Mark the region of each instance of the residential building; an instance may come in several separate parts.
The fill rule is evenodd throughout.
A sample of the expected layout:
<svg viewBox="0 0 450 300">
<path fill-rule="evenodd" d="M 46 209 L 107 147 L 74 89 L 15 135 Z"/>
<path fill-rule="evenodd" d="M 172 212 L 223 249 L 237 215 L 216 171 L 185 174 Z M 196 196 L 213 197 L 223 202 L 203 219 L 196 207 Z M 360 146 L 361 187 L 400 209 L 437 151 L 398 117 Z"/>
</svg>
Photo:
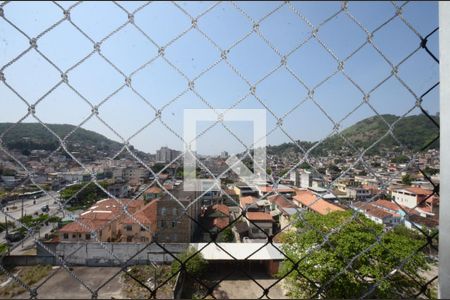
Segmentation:
<svg viewBox="0 0 450 300">
<path fill-rule="evenodd" d="M 422 204 L 432 193 L 432 191 L 417 187 L 409 187 L 405 188 L 399 189 L 391 191 L 392 199 L 396 201 L 399 205 L 405 206 L 409 208 L 413 208 L 417 206 Z"/>
<path fill-rule="evenodd" d="M 116 199 L 107 198 L 97 202 L 77 218 L 75 222 L 70 223 L 62 227 L 59 231 L 59 237 L 60 241 L 93 241 L 91 232 L 95 232 L 99 241 L 106 242 L 121 241 L 121 234 L 122 223 L 126 215 L 123 210 L 125 206 L 130 214 L 134 214 L 144 206 L 144 202 L 141 200 L 121 199 L 115 200 Z"/>
<path fill-rule="evenodd" d="M 277 231 L 282 230 L 289 230 L 291 227 L 291 217 L 297 213 L 299 209 L 293 202 L 280 195 L 274 195 L 268 197 L 268 201 L 271 203 L 270 208 L 270 212 L 276 224 L 278 224 Z"/>
<path fill-rule="evenodd" d="M 203 231 L 203 241 L 207 242 L 211 240 L 211 234 L 217 234 L 216 240 L 220 240 L 222 234 L 222 230 L 228 226 L 230 221 L 230 211 L 229 207 L 223 204 L 217 204 L 207 207 L 203 212 L 200 220 L 202 227 L 208 231 Z"/>
<path fill-rule="evenodd" d="M 337 205 L 320 198 L 320 196 L 316 195 L 312 191 L 305 189 L 297 189 L 296 194 L 293 198 L 295 204 L 302 208 L 318 213 L 322 215 L 325 215 L 331 212 L 340 211 L 344 211 L 345 209 Z"/>
<path fill-rule="evenodd" d="M 357 202 L 352 205 L 353 209 L 362 213 L 369 219 L 376 223 L 391 226 L 399 223 L 402 218 L 400 214 L 391 212 L 391 211 L 382 208 L 372 203 L 361 202 Z"/>
<path fill-rule="evenodd" d="M 273 223 L 274 221 L 270 213 L 262 212 L 247 212 L 246 215 L 245 222 L 247 223 L 249 230 L 249 237 L 253 239 L 262 239 L 267 238 L 267 235 L 270 236 L 273 234 Z"/>
</svg>

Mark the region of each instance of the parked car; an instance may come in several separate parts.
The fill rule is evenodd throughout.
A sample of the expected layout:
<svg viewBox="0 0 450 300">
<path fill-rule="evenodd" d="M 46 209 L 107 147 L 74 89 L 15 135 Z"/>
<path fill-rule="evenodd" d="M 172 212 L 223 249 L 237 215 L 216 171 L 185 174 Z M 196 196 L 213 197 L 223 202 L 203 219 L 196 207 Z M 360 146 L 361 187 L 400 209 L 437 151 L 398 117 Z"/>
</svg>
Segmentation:
<svg viewBox="0 0 450 300">
<path fill-rule="evenodd" d="M 17 242 L 23 239 L 24 238 L 24 234 L 20 232 L 13 232 L 15 233 L 10 233 L 5 236 L 5 239 L 9 242 Z"/>
<path fill-rule="evenodd" d="M 44 212 L 48 212 L 49 210 L 49 206 L 47 205 L 44 206 L 40 209 Z"/>
</svg>

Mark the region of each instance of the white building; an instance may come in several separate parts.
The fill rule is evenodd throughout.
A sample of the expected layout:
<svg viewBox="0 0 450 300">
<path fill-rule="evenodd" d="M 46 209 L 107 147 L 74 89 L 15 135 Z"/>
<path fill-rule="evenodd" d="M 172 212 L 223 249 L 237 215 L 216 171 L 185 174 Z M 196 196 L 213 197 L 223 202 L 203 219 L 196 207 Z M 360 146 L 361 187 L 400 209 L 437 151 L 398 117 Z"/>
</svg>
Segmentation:
<svg viewBox="0 0 450 300">
<path fill-rule="evenodd" d="M 421 203 L 433 192 L 422 188 L 414 187 L 407 187 L 409 188 L 398 189 L 391 192 L 393 200 L 394 200 L 400 205 L 405 206 L 409 208 L 413 208 L 424 203 Z"/>
</svg>

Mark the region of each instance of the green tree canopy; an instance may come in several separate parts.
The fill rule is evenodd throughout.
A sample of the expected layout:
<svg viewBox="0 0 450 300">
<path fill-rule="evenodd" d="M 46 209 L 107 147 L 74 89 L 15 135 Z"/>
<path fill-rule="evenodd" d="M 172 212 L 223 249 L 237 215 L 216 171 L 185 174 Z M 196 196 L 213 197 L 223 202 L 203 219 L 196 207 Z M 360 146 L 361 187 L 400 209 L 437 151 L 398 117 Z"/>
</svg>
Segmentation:
<svg viewBox="0 0 450 300">
<path fill-rule="evenodd" d="M 411 185 L 411 183 L 413 179 L 409 174 L 404 175 L 402 176 L 402 180 L 401 180 L 403 184 L 410 185 Z"/>
<path fill-rule="evenodd" d="M 328 298 L 353 298 L 361 296 L 365 293 L 375 284 L 379 284 L 369 298 L 395 298 L 411 296 L 420 289 L 419 283 L 424 283 L 425 279 L 421 276 L 421 271 L 429 269 L 423 252 L 417 252 L 425 242 L 418 234 L 403 227 L 399 227 L 385 233 L 377 244 L 378 239 L 383 232 L 383 226 L 375 223 L 359 213 L 353 220 L 351 211 L 330 213 L 324 216 L 309 212 L 305 214 L 303 220 L 296 222 L 294 226 L 297 230 L 286 233 L 283 237 L 283 251 L 295 262 L 299 262 L 296 270 L 291 260 L 286 260 L 282 263 L 278 276 L 285 277 L 291 296 L 295 298 L 304 298 L 319 297 L 317 293 L 320 288 L 321 297 Z M 400 270 L 396 269 L 403 261 L 407 261 Z M 340 230 L 331 233 L 332 229 L 342 226 Z M 328 235 L 327 241 L 322 237 Z M 389 274 L 388 278 L 382 279 Z M 351 263 L 350 267 L 346 268 Z"/>
<path fill-rule="evenodd" d="M 67 202 L 71 205 L 71 210 L 78 209 L 85 209 L 92 205 L 97 201 L 103 198 L 107 198 L 109 196 L 99 188 L 95 183 L 91 182 L 83 190 L 83 188 L 86 183 L 75 184 L 65 188 L 65 189 L 60 192 L 61 198 L 64 200 L 72 199 Z M 109 185 L 107 181 L 99 181 L 99 183 L 102 187 L 106 189 Z"/>
<path fill-rule="evenodd" d="M 183 263 L 185 267 L 185 271 L 187 271 L 191 276 L 200 277 L 203 275 L 206 270 L 208 264 L 206 260 L 205 261 L 201 252 L 197 253 L 195 249 L 190 246 L 188 249 L 176 256 Z M 171 270 L 172 274 L 176 273 L 182 269 L 181 263 L 177 260 L 174 259 L 171 266 Z"/>
</svg>

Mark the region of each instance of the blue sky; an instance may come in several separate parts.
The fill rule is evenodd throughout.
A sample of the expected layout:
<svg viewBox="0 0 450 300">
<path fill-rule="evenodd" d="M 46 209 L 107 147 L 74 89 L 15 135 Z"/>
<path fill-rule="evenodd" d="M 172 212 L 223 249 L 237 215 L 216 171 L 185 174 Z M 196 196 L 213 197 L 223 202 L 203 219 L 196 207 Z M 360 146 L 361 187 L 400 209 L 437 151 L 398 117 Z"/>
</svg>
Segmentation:
<svg viewBox="0 0 450 300">
<path fill-rule="evenodd" d="M 162 120 L 182 137 L 183 109 L 208 108 L 204 101 L 215 108 L 229 108 L 249 93 L 249 86 L 223 60 L 194 81 L 197 94 L 187 91 L 165 108 L 165 105 L 183 92 L 188 86 L 188 81 L 161 58 L 157 59 L 132 77 L 132 86 L 156 109 L 163 109 Z M 264 37 L 284 56 L 311 35 L 311 29 L 293 11 L 298 10 L 316 27 L 340 9 L 341 2 L 293 2 L 284 6 L 260 22 L 259 29 Z M 297 105 L 307 96 L 307 90 L 283 66 L 257 85 L 256 94 L 264 106 L 251 94 L 234 108 L 261 109 L 269 108 L 267 131 L 271 131 L 277 123 L 272 114 L 280 117 Z M 34 103 L 61 80 L 60 73 L 33 50 L 4 70 L 6 82 L 30 103 Z M 126 139 L 154 118 L 156 111 L 126 86 L 99 107 L 100 117 Z M 78 92 L 96 106 L 124 83 L 124 77 L 98 55 L 95 54 L 68 73 L 69 82 Z M 166 47 L 165 57 L 191 80 L 220 59 L 220 51 L 198 31 L 193 29 Z M 149 42 L 133 25 L 129 24 L 102 44 L 102 53 L 128 76 L 132 72 L 158 54 L 158 47 Z M 153 2 L 134 15 L 135 23 L 161 47 L 191 27 L 191 19 L 179 8 L 171 2 Z M 65 21 L 38 39 L 38 49 L 64 72 L 92 51 L 93 43 Z M 198 27 L 222 49 L 228 49 L 253 29 L 253 23 L 229 2 L 222 2 L 198 18 Z M 227 60 L 253 85 L 280 65 L 280 58 L 256 33 L 252 34 L 229 51 Z M 116 5 L 109 2 L 83 2 L 71 10 L 71 20 L 97 43 L 127 20 L 127 14 Z M 68 87 L 63 83 L 36 105 L 36 116 L 46 123 L 65 123 L 77 125 L 90 115 L 91 107 Z M 312 88 L 337 69 L 337 63 L 314 38 L 288 56 L 287 65 L 308 87 Z M 63 17 L 62 10 L 51 2 L 12 2 L 4 6 L 5 17 L 31 38 L 36 36 Z M 340 121 L 362 101 L 364 95 L 340 73 L 315 90 L 314 98 L 333 120 Z M 367 40 L 367 35 L 342 12 L 319 28 L 318 37 L 341 61 Z M 283 127 L 292 138 L 313 141 L 324 138 L 331 132 L 333 125 L 313 102 L 308 100 L 291 112 L 284 120 Z M 366 45 L 346 62 L 344 70 L 367 93 L 391 73 L 391 68 L 370 45 Z M 394 66 L 419 46 L 420 40 L 399 18 L 395 19 L 374 34 L 374 42 Z M 399 75 L 418 96 L 438 80 L 438 65 L 421 49 L 400 66 Z M 414 105 L 415 99 L 395 78 L 391 78 L 370 94 L 370 102 L 379 113 L 404 114 Z M 389 2 L 350 2 L 347 9 L 371 32 L 395 14 L 396 8 Z M 140 150 L 152 152 L 164 145 L 182 150 L 182 141 L 157 120 L 130 141 Z M 423 37 L 438 26 L 438 2 L 412 2 L 403 7 L 403 16 Z M 0 17 L 0 66 L 5 65 L 30 45 L 28 39 Z M 197 141 L 199 153 L 241 152 L 244 148 L 219 124 Z M 17 122 L 27 113 L 27 106 L 1 82 L 0 84 L 0 122 Z M 284 2 L 236 2 L 251 19 L 258 20 Z M 253 131 L 249 121 L 226 124 L 244 143 L 251 144 Z M 194 17 L 202 13 L 215 4 L 214 2 L 177 2 L 181 8 Z M 365 103 L 342 122 L 344 128 L 375 114 Z M 120 140 L 115 134 L 94 117 L 81 126 L 116 140 Z M 439 96 L 436 90 L 424 98 L 424 107 L 433 114 L 439 110 Z M 266 139 L 270 145 L 290 141 L 278 128 Z M 433 53 L 438 54 L 438 34 L 433 34 L 428 44 Z M 119 2 L 127 11 L 132 11 L 143 4 L 140 2 Z M 199 132 L 211 124 L 203 121 L 198 127 Z M 72 2 L 62 2 L 60 6 L 69 7 Z M 23 122 L 36 122 L 31 116 Z M 416 108 L 411 114 L 420 113 Z"/>
</svg>

